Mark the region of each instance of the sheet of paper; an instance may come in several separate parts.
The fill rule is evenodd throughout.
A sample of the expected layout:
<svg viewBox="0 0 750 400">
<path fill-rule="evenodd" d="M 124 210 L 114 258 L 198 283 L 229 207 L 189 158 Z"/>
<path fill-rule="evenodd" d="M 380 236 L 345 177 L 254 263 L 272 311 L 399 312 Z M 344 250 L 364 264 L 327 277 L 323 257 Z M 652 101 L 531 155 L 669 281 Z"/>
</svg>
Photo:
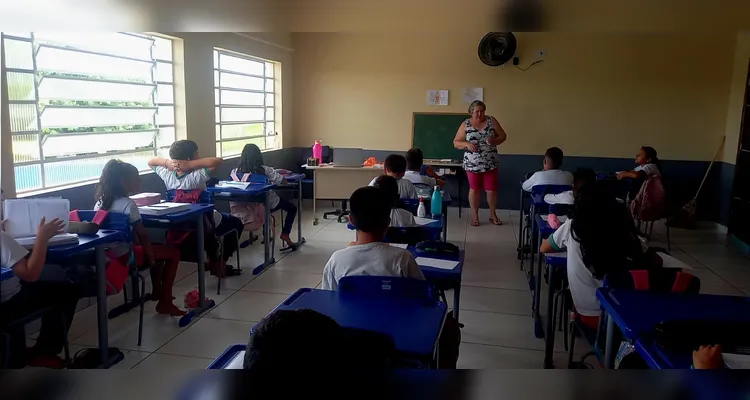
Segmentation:
<svg viewBox="0 0 750 400">
<path fill-rule="evenodd" d="M 65 232 L 69 221 L 70 205 L 69 200 L 57 198 L 45 198 L 43 199 L 8 199 L 3 202 L 3 210 L 7 221 L 5 225 L 6 232 L 14 237 L 27 237 L 36 236 L 39 223 L 43 217 L 48 221 L 57 218 L 63 221 L 65 226 Z"/>
<path fill-rule="evenodd" d="M 405 249 L 408 247 L 408 244 L 396 243 L 389 243 L 390 246 Z"/>
<path fill-rule="evenodd" d="M 746 355 L 727 353 L 722 353 L 723 358 L 726 366 L 731 369 L 750 369 L 750 355 Z"/>
<path fill-rule="evenodd" d="M 243 369 L 245 353 L 245 351 L 241 351 L 237 353 L 237 354 L 227 365 L 224 369 Z"/>
<path fill-rule="evenodd" d="M 449 90 L 427 90 L 427 104 L 437 106 L 447 106 L 449 102 Z"/>
<path fill-rule="evenodd" d="M 415 260 L 420 267 L 426 266 L 427 267 L 431 267 L 440 269 L 451 270 L 455 268 L 459 263 L 458 261 L 454 261 L 438 259 L 426 257 L 417 257 Z"/>
<path fill-rule="evenodd" d="M 420 217 L 416 217 L 415 215 L 415 223 L 416 221 L 417 225 L 422 226 L 432 223 L 436 222 L 437 220 L 426 218 Z"/>
<path fill-rule="evenodd" d="M 478 87 L 476 88 L 465 88 L 463 91 L 463 100 L 465 104 L 469 104 L 476 100 L 483 101 L 483 87 Z"/>
<path fill-rule="evenodd" d="M 225 181 L 221 181 L 215 186 L 227 188 L 246 189 L 253 183 L 249 182 L 245 182 Z"/>
</svg>

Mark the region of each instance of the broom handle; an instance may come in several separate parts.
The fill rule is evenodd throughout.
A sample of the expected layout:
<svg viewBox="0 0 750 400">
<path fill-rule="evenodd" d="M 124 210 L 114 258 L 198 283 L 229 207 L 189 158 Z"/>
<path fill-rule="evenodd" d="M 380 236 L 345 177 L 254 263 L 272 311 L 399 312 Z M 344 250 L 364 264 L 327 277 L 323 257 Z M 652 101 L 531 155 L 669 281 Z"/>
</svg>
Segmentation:
<svg viewBox="0 0 750 400">
<path fill-rule="evenodd" d="M 726 139 L 726 136 L 723 136 L 719 145 L 710 163 L 709 167 L 704 176 L 694 198 L 695 199 L 697 198 L 711 170 L 713 164 Z"/>
</svg>

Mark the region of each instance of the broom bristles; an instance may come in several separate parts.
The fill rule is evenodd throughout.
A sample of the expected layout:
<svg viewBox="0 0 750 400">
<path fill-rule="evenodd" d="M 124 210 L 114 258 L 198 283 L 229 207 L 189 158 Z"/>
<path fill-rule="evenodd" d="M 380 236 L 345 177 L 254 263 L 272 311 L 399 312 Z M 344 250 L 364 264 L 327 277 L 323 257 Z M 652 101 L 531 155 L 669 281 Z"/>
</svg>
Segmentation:
<svg viewBox="0 0 750 400">
<path fill-rule="evenodd" d="M 694 197 L 678 211 L 673 217 L 669 219 L 668 224 L 672 227 L 689 228 L 693 227 L 695 222 L 696 206 L 697 201 Z"/>
</svg>

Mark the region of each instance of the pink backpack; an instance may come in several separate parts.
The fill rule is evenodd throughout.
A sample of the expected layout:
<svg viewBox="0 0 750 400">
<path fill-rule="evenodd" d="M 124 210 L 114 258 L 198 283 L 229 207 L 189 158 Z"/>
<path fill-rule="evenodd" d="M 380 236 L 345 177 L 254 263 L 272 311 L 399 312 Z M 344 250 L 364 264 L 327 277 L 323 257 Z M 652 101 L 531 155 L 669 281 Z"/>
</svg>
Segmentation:
<svg viewBox="0 0 750 400">
<path fill-rule="evenodd" d="M 660 176 L 649 176 L 642 185 L 634 200 L 629 205 L 631 214 L 635 220 L 642 221 L 655 221 L 664 217 L 666 206 L 666 193 Z"/>
</svg>

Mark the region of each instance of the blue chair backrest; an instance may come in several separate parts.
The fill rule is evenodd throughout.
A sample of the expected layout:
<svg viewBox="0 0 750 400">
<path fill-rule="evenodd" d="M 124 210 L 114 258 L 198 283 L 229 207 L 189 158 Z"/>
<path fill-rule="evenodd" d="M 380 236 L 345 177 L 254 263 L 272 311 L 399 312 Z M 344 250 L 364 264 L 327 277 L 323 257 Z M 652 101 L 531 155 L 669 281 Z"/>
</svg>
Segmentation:
<svg viewBox="0 0 750 400">
<path fill-rule="evenodd" d="M 399 243 L 413 245 L 423 241 L 440 240 L 441 231 L 437 229 L 430 229 L 419 227 L 389 227 L 385 237 L 384 237 L 383 241 L 387 243 Z"/>
<path fill-rule="evenodd" d="M 678 268 L 659 268 L 648 270 L 632 270 L 614 271 L 607 274 L 603 281 L 603 286 L 608 288 L 632 290 L 643 290 L 659 292 L 669 292 L 695 294 L 699 293 L 701 284 L 699 278 Z"/>
<path fill-rule="evenodd" d="M 379 276 L 371 276 L 361 275 L 359 276 L 349 276 L 341 278 L 338 283 L 338 290 L 342 292 L 354 292 L 360 294 L 376 296 L 381 296 L 385 295 L 400 298 L 404 298 L 418 300 L 423 300 L 427 302 L 435 302 L 438 297 L 433 285 L 429 281 L 410 278 Z"/>
<path fill-rule="evenodd" d="M 422 183 L 415 183 L 414 185 L 417 191 L 418 196 L 427 196 L 431 197 L 433 192 L 434 188 L 429 185 Z"/>
<path fill-rule="evenodd" d="M 199 199 L 200 203 L 209 204 L 213 204 L 213 198 L 212 193 L 207 191 L 202 191 Z M 166 193 L 166 201 L 171 202 L 174 200 L 176 191 L 174 190 L 168 190 Z"/>
<path fill-rule="evenodd" d="M 572 185 L 536 185 L 531 188 L 531 193 L 536 195 L 557 194 L 567 191 L 572 190 Z"/>
<path fill-rule="evenodd" d="M 559 216 L 563 215 L 567 215 L 570 211 L 572 207 L 572 205 L 566 204 L 551 204 L 549 207 L 549 213 L 554 214 Z"/>
<path fill-rule="evenodd" d="M 114 212 L 109 212 L 100 226 L 100 229 L 113 230 L 119 231 L 125 233 L 130 239 L 132 231 L 129 216 L 130 215 Z M 90 221 L 94 219 L 96 211 L 90 210 L 78 210 L 79 218 L 83 221 Z"/>
</svg>

